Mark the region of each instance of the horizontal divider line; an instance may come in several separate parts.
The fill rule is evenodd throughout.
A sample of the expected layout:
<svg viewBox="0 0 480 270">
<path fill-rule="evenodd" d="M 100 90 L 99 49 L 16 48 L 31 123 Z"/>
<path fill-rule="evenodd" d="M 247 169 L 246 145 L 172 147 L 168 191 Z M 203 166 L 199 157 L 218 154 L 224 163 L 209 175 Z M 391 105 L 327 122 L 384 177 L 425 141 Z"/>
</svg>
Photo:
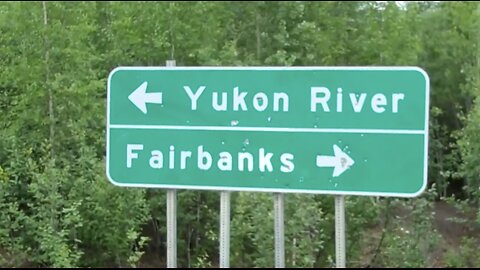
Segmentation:
<svg viewBox="0 0 480 270">
<path fill-rule="evenodd" d="M 224 126 L 186 126 L 164 125 L 134 125 L 112 124 L 108 128 L 115 129 L 146 129 L 169 130 L 183 130 L 218 131 L 242 131 L 265 132 L 280 132 L 303 133 L 363 133 L 386 134 L 414 134 L 425 135 L 425 130 L 393 129 L 366 129 L 332 128 L 295 128 L 273 127 L 238 127 L 234 126 L 230 127 Z"/>
</svg>

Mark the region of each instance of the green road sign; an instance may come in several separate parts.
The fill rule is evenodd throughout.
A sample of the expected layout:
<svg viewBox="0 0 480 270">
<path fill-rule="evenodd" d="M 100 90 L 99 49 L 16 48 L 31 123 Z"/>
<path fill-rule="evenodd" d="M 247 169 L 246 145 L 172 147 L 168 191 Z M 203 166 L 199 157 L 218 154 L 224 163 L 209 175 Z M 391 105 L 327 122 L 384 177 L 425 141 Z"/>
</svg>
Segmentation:
<svg viewBox="0 0 480 270">
<path fill-rule="evenodd" d="M 136 187 L 309 193 L 353 195 L 413 197 L 425 190 L 427 182 L 429 79 L 424 71 L 415 67 L 173 67 L 121 67 L 111 71 L 108 81 L 106 172 L 110 181 L 115 185 Z"/>
</svg>

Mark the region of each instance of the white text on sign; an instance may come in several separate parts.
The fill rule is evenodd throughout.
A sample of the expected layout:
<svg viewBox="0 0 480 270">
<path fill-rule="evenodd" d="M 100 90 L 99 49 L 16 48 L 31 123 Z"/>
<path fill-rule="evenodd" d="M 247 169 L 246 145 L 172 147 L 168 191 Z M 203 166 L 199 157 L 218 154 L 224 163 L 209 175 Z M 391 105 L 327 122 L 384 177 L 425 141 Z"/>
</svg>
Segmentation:
<svg viewBox="0 0 480 270">
<path fill-rule="evenodd" d="M 387 111 L 398 114 L 400 102 L 405 100 L 405 93 L 394 93 L 390 95 L 386 95 L 382 93 L 369 94 L 357 91 L 351 92 L 344 91 L 343 88 L 338 87 L 335 96 L 329 88 L 322 86 L 315 86 L 310 88 L 310 112 L 316 112 L 319 110 L 326 112 L 336 111 L 337 112 L 343 112 L 346 106 L 351 107 L 354 112 L 359 113 L 366 110 L 371 110 L 376 113 L 383 113 Z M 262 92 L 256 92 L 250 99 L 248 91 L 240 91 L 238 87 L 234 87 L 231 92 L 211 92 L 211 106 L 216 111 L 226 111 L 230 108 L 234 111 L 247 111 L 252 108 L 256 111 L 266 111 L 270 106 L 270 110 L 276 112 L 280 111 L 284 112 L 288 112 L 289 108 L 289 96 L 284 92 L 274 92 L 271 97 Z M 191 110 L 196 111 L 198 108 L 198 101 L 204 93 L 206 86 L 195 87 L 183 86 L 191 104 Z"/>
</svg>

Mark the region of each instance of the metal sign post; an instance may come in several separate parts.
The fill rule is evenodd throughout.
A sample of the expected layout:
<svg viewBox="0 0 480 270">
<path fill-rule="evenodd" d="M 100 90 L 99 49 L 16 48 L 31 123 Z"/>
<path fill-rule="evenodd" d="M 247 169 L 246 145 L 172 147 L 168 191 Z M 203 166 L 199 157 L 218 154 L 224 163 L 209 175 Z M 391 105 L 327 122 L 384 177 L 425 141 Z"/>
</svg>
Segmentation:
<svg viewBox="0 0 480 270">
<path fill-rule="evenodd" d="M 177 215 L 176 211 L 177 209 L 177 202 L 176 197 L 177 193 L 176 190 L 167 190 L 167 268 L 177 268 L 177 225 L 176 227 Z"/>
<path fill-rule="evenodd" d="M 284 238 L 284 195 L 277 192 L 274 196 L 274 211 L 275 219 L 274 217 L 275 245 L 275 268 L 285 268 L 285 261 Z"/>
<path fill-rule="evenodd" d="M 335 196 L 335 235 L 336 257 L 336 268 L 346 268 L 346 256 L 345 233 L 345 196 Z"/>
<path fill-rule="evenodd" d="M 168 189 L 167 192 L 167 268 L 177 268 L 177 223 L 176 225 L 177 217 L 177 191 L 174 189 Z M 167 60 L 166 65 L 168 67 L 172 67 L 176 66 L 175 60 Z"/>
<path fill-rule="evenodd" d="M 230 258 L 229 254 L 230 248 L 230 206 L 231 202 L 230 197 L 230 191 L 221 191 L 220 220 L 220 268 L 229 268 L 230 266 L 229 262 Z"/>
</svg>

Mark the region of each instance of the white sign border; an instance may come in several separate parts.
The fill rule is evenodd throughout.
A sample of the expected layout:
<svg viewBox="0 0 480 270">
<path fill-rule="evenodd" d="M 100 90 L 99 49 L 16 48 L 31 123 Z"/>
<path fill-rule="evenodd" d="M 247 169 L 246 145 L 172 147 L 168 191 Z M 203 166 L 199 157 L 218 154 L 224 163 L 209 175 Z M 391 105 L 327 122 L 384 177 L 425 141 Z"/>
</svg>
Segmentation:
<svg viewBox="0 0 480 270">
<path fill-rule="evenodd" d="M 156 67 L 148 66 L 119 66 L 112 70 L 108 76 L 107 89 L 106 150 L 106 174 L 108 179 L 113 185 L 123 187 L 151 188 L 189 190 L 231 191 L 248 192 L 288 193 L 314 194 L 337 195 L 372 196 L 373 197 L 399 197 L 408 198 L 417 197 L 425 191 L 428 183 L 428 155 L 429 133 L 429 117 L 430 95 L 430 80 L 428 75 L 424 70 L 419 67 L 413 66 L 297 66 L 286 67 L 274 66 L 253 66 L 247 67 L 241 66 L 237 67 L 233 66 L 212 66 L 166 67 L 160 66 Z M 412 193 L 378 192 L 335 191 L 323 190 L 285 189 L 265 188 L 247 188 L 214 186 L 200 186 L 178 185 L 152 184 L 128 184 L 116 182 L 111 176 L 109 171 L 110 167 L 110 128 L 110 92 L 111 78 L 116 72 L 122 70 L 256 70 L 260 71 L 269 70 L 364 70 L 407 71 L 417 71 L 422 74 L 426 82 L 425 89 L 425 123 L 423 132 L 424 136 L 424 170 L 423 184 L 419 191 Z"/>
</svg>

